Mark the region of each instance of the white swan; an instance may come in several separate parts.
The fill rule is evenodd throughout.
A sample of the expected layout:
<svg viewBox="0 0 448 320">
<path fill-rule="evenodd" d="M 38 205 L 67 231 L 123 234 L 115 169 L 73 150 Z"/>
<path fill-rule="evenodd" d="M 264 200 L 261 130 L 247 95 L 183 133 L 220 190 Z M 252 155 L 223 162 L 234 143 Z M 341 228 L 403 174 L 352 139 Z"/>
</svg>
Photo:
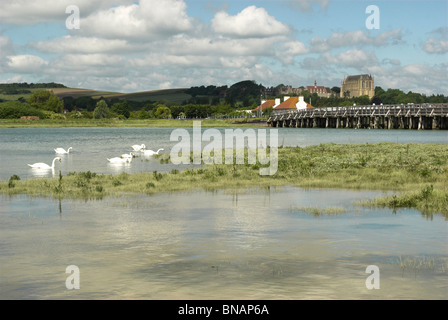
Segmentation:
<svg viewBox="0 0 448 320">
<path fill-rule="evenodd" d="M 49 165 L 44 163 L 40 163 L 28 164 L 28 166 L 33 167 L 31 168 L 42 169 L 54 169 L 55 163 L 55 161 L 57 161 L 61 162 L 61 158 L 59 157 L 57 157 L 53 159 L 52 164 L 50 167 Z"/>
<path fill-rule="evenodd" d="M 163 148 L 159 148 L 157 152 L 152 150 L 145 150 L 144 149 L 143 154 L 149 156 L 156 154 L 158 155 L 160 151 L 161 151 L 165 150 Z"/>
<path fill-rule="evenodd" d="M 130 158 L 135 158 L 135 154 L 132 152 L 128 153 L 130 154 L 123 154 L 122 153 L 121 158 L 125 159 Z"/>
<path fill-rule="evenodd" d="M 71 149 L 72 149 L 74 148 L 70 147 L 66 150 L 65 150 L 62 148 L 57 148 L 53 150 L 58 154 L 67 154 L 69 153 Z"/>
<path fill-rule="evenodd" d="M 132 158 L 127 158 L 115 157 L 113 158 L 107 158 L 108 161 L 113 164 L 121 164 L 130 163 L 132 160 Z"/>
<path fill-rule="evenodd" d="M 139 145 L 133 145 L 132 147 L 134 151 L 140 151 L 145 149 L 147 147 L 143 144 Z"/>
</svg>

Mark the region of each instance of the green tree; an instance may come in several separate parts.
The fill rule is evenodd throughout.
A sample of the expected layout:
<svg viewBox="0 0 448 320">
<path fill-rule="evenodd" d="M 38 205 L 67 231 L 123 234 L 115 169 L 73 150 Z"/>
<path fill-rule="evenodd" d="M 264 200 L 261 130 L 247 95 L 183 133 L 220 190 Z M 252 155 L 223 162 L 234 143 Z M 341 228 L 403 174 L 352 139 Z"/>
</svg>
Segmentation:
<svg viewBox="0 0 448 320">
<path fill-rule="evenodd" d="M 110 112 L 109 108 L 107 104 L 104 100 L 101 100 L 97 102 L 96 107 L 93 112 L 93 117 L 96 119 L 110 118 Z"/>
<path fill-rule="evenodd" d="M 154 114 L 157 119 L 164 119 L 171 118 L 171 110 L 167 107 L 164 105 L 159 105 L 156 110 Z"/>
<path fill-rule="evenodd" d="M 51 91 L 47 90 L 36 91 L 36 92 L 32 94 L 28 101 L 31 106 L 38 109 L 60 113 L 63 111 L 64 102 Z"/>
<path fill-rule="evenodd" d="M 121 115 L 125 117 L 125 118 L 129 118 L 130 114 L 130 109 L 129 105 L 127 101 L 121 101 L 123 102 L 118 102 L 113 104 L 111 108 L 111 111 L 119 115 Z"/>
<path fill-rule="evenodd" d="M 341 89 L 340 87 L 335 86 L 331 88 L 331 91 L 337 94 L 337 96 L 339 96 Z"/>
<path fill-rule="evenodd" d="M 172 117 L 174 118 L 178 118 L 181 112 L 182 113 L 184 111 L 184 107 L 182 106 L 174 105 L 176 106 L 171 106 L 170 108 Z"/>
</svg>

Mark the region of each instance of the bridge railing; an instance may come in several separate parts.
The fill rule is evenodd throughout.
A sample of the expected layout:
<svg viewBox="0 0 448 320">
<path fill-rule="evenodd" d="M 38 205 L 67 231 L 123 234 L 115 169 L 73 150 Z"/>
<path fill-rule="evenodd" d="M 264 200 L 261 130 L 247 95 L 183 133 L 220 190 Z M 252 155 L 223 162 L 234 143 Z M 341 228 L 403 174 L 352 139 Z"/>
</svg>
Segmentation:
<svg viewBox="0 0 448 320">
<path fill-rule="evenodd" d="M 344 106 L 334 107 L 328 107 L 312 108 L 300 110 L 296 110 L 292 109 L 288 110 L 276 110 L 274 109 L 268 121 L 271 121 L 279 118 L 284 119 L 312 117 L 346 117 L 369 116 L 448 116 L 448 104 L 444 103 L 435 104 L 426 103 L 422 104 L 401 104 L 379 105 Z"/>
</svg>

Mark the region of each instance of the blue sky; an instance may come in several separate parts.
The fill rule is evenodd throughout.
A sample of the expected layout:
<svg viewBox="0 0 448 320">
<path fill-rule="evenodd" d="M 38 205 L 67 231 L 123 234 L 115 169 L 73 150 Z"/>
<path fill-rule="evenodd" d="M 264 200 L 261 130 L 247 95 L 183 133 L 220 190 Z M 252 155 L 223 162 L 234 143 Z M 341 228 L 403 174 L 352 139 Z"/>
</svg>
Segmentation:
<svg viewBox="0 0 448 320">
<path fill-rule="evenodd" d="M 229 85 L 244 80 L 253 80 L 266 86 L 275 86 L 281 83 L 295 87 L 311 85 L 316 80 L 319 86 L 339 86 L 345 75 L 368 73 L 374 76 L 376 86 L 430 94 L 448 94 L 448 2 L 444 0 L 431 1 L 273 0 L 268 1 L 153 0 L 126 1 L 108 0 L 93 1 L 87 0 L 13 0 L 0 2 L 0 82 L 59 82 L 71 87 L 127 92 L 207 85 Z M 71 13 L 64 12 L 70 4 L 79 8 L 79 29 L 68 29 L 65 22 Z M 365 22 L 371 14 L 365 11 L 370 4 L 379 8 L 379 29 L 368 29 Z"/>
</svg>

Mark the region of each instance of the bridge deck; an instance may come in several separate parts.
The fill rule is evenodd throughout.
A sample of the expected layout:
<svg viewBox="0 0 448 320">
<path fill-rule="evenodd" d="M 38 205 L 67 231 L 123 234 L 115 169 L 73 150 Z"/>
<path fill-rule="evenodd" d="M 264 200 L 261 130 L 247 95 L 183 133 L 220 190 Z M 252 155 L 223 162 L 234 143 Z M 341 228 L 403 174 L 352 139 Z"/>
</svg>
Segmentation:
<svg viewBox="0 0 448 320">
<path fill-rule="evenodd" d="M 317 127 L 345 127 L 364 128 L 368 127 L 393 129 L 397 128 L 416 129 L 448 129 L 448 104 L 409 104 L 407 105 L 399 104 L 397 105 L 386 105 L 348 106 L 334 107 L 314 108 L 299 110 L 274 110 L 267 122 L 269 126 L 278 127 L 300 127 L 304 128 Z"/>
</svg>

